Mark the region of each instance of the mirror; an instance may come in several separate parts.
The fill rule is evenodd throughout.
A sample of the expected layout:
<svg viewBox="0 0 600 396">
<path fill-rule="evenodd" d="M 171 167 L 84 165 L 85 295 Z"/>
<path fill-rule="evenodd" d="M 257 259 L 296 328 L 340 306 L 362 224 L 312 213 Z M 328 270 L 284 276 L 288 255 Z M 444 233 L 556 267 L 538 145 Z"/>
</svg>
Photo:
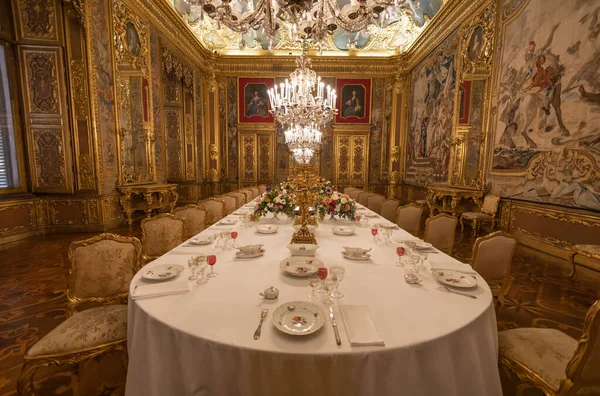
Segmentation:
<svg viewBox="0 0 600 396">
<path fill-rule="evenodd" d="M 123 0 L 116 0 L 113 5 L 116 70 L 116 92 L 118 136 L 119 185 L 144 184 L 156 182 L 154 154 L 154 133 L 151 104 L 151 88 L 149 68 L 148 33 L 147 24 L 124 5 Z"/>
</svg>

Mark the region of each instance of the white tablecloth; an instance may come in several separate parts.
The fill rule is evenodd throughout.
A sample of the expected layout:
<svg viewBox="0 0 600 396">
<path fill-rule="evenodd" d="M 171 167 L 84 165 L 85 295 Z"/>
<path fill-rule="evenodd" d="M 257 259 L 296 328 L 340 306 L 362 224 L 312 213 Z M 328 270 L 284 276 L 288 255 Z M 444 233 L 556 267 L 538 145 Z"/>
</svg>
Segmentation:
<svg viewBox="0 0 600 396">
<path fill-rule="evenodd" d="M 430 271 L 420 271 L 422 286 L 409 285 L 404 280 L 405 269 L 396 266 L 395 245 L 373 245 L 372 260 L 367 262 L 349 261 L 341 257 L 342 246 L 370 247 L 371 236 L 369 228 L 357 228 L 358 235 L 347 237 L 333 235 L 330 228 L 337 223 L 323 222 L 315 232 L 320 248 L 316 256 L 328 266 L 338 263 L 346 267 L 346 275 L 339 288 L 346 296 L 333 305 L 343 345 L 337 346 L 329 317 L 321 330 L 311 336 L 295 337 L 281 333 L 271 324 L 271 314 L 277 306 L 291 300 L 309 300 L 310 287 L 306 278 L 293 278 L 280 271 L 279 262 L 290 255 L 287 247 L 293 231 L 289 220 L 273 235 L 256 234 L 254 228 L 236 228 L 239 232 L 238 245 L 264 243 L 266 252 L 262 258 L 243 260 L 235 258 L 235 251 L 212 250 L 219 257 L 214 269 L 219 275 L 202 286 L 190 281 L 190 293 L 129 301 L 128 334 L 129 361 L 126 394 L 147 396 L 188 395 L 254 395 L 259 396 L 332 395 L 349 396 L 422 395 L 467 396 L 502 395 L 497 365 L 497 327 L 490 289 L 479 276 L 477 289 L 468 291 L 477 296 L 476 300 L 436 290 Z M 385 347 L 351 347 L 337 304 L 366 304 L 385 343 Z M 205 247 L 179 247 L 147 265 L 170 263 L 186 264 L 189 257 L 202 251 Z M 277 300 L 264 300 L 258 293 L 271 285 L 281 289 Z M 252 339 L 263 308 L 270 309 L 259 340 Z M 441 253 L 428 255 L 436 266 L 451 262 L 452 258 Z M 132 288 L 146 282 L 138 272 L 131 284 Z M 395 230 L 394 237 L 411 237 L 404 230 Z M 203 233 L 212 234 L 224 227 L 211 227 Z M 187 270 L 177 276 L 187 278 L 191 273 Z"/>
</svg>

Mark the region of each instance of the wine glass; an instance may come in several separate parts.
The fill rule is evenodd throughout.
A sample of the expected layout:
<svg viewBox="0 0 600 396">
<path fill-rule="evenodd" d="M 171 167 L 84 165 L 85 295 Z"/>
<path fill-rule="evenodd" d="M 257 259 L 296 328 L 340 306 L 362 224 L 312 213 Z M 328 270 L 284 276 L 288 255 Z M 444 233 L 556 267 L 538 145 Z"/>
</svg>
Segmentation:
<svg viewBox="0 0 600 396">
<path fill-rule="evenodd" d="M 402 261 L 402 256 L 404 256 L 406 252 L 406 248 L 402 246 L 400 246 L 396 248 L 396 253 L 398 256 L 398 262 L 395 264 L 400 267 L 404 267 L 405 266 L 403 262 Z"/>
<path fill-rule="evenodd" d="M 345 269 L 343 266 L 335 265 L 337 266 L 332 266 L 330 271 L 332 275 L 332 278 L 335 282 L 335 288 L 332 294 L 333 298 L 340 298 L 344 297 L 344 294 L 338 290 L 339 288 L 339 283 L 344 279 L 345 273 Z"/>
<path fill-rule="evenodd" d="M 361 216 L 360 215 L 356 215 L 355 218 L 358 223 L 359 227 L 362 227 L 361 218 Z"/>
<path fill-rule="evenodd" d="M 210 273 L 207 276 L 208 278 L 212 278 L 217 276 L 217 274 L 218 273 L 214 272 L 214 265 L 216 264 L 217 260 L 217 259 L 216 255 L 208 255 L 207 258 L 207 262 L 209 266 L 210 264 L 211 269 Z"/>
<path fill-rule="evenodd" d="M 232 248 L 233 246 L 233 248 L 237 248 L 238 247 L 235 241 L 238 236 L 238 232 L 236 231 L 232 231 L 231 233 L 231 237 L 233 240 Z"/>
<path fill-rule="evenodd" d="M 230 249 L 229 245 L 230 233 L 228 232 L 222 232 L 221 235 L 221 237 L 223 241 L 223 245 L 221 249 L 224 251 L 226 251 Z"/>
<path fill-rule="evenodd" d="M 428 257 L 428 253 L 426 252 L 418 252 L 419 256 L 419 262 L 418 269 L 422 270 L 426 270 L 426 268 L 424 264 Z"/>
<path fill-rule="evenodd" d="M 383 233 L 384 233 L 385 241 L 386 244 L 390 244 L 391 242 L 391 236 L 393 232 L 394 231 L 390 228 L 384 228 Z"/>
<path fill-rule="evenodd" d="M 208 282 L 208 278 L 205 274 L 205 270 L 208 266 L 207 260 L 207 256 L 205 255 L 201 255 L 203 256 L 198 256 L 198 261 L 199 269 L 201 273 L 201 277 L 197 280 L 197 284 L 203 284 Z"/>
<path fill-rule="evenodd" d="M 334 301 L 331 299 L 332 293 L 335 289 L 336 281 L 332 279 L 325 279 L 323 282 L 323 286 L 321 290 L 320 291 L 323 295 L 322 299 L 322 303 L 326 305 L 331 305 Z"/>
<path fill-rule="evenodd" d="M 410 272 L 417 273 L 418 273 L 418 265 L 420 260 L 420 256 L 418 252 L 416 250 L 412 249 L 410 249 L 408 254 L 410 259 L 410 263 L 414 266 L 413 267 Z"/>
<path fill-rule="evenodd" d="M 311 294 L 308 296 L 313 300 L 317 298 L 316 291 L 317 286 L 320 284 L 321 280 L 317 274 L 313 274 L 308 278 L 309 282 L 310 287 L 311 285 L 312 290 Z"/>
<path fill-rule="evenodd" d="M 378 229 L 375 227 L 371 229 L 371 233 L 373 237 L 373 241 L 372 242 L 373 244 L 377 244 L 378 242 L 376 236 L 377 238 L 378 233 Z"/>
<path fill-rule="evenodd" d="M 196 269 L 198 268 L 198 264 L 197 257 L 193 257 L 189 259 L 188 260 L 188 266 L 192 272 L 192 275 L 187 279 L 190 280 L 196 280 L 198 279 L 198 275 L 196 273 Z"/>
</svg>

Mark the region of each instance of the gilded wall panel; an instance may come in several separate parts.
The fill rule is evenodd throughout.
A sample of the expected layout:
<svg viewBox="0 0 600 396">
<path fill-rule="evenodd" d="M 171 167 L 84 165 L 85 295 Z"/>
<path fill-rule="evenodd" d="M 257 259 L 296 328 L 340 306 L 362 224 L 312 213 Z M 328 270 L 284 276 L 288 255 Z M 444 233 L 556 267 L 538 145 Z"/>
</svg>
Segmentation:
<svg viewBox="0 0 600 396">
<path fill-rule="evenodd" d="M 227 181 L 237 182 L 238 178 L 238 146 L 237 103 L 237 78 L 233 77 L 230 77 L 225 79 L 227 93 L 227 97 L 221 100 L 226 100 L 227 116 Z"/>
<path fill-rule="evenodd" d="M 188 181 L 195 181 L 195 154 L 194 113 L 194 100 L 193 91 L 186 87 L 184 97 L 184 117 L 183 121 L 185 169 L 185 179 Z"/>
<path fill-rule="evenodd" d="M 62 129 L 53 129 L 31 128 L 30 135 L 33 141 L 33 152 L 31 152 L 35 166 L 35 172 L 32 179 L 38 190 L 42 190 L 48 192 L 56 191 L 57 192 L 66 191 L 70 189 L 67 176 L 67 159 L 65 155 L 64 138 Z"/>
<path fill-rule="evenodd" d="M 204 144 L 205 140 L 203 123 L 204 105 L 203 95 L 204 91 L 200 69 L 196 68 L 194 75 L 195 76 L 194 101 L 194 106 L 196 114 L 195 124 L 196 146 L 196 172 L 198 180 L 203 180 L 205 176 L 204 170 Z"/>
<path fill-rule="evenodd" d="M 5 204 L 0 207 L 0 234 L 4 233 L 19 232 L 26 231 L 35 228 L 37 223 L 35 207 L 34 203 L 30 201 L 31 202 L 20 202 Z"/>
<path fill-rule="evenodd" d="M 183 164 L 182 151 L 180 146 L 174 145 L 167 145 L 167 174 L 168 181 L 183 180 Z"/>
<path fill-rule="evenodd" d="M 157 172 L 157 182 L 161 183 L 165 181 L 163 163 L 164 159 L 163 132 L 163 117 L 161 109 L 161 94 L 162 66 L 160 52 L 160 45 L 157 31 L 151 27 L 150 32 L 150 43 L 152 87 L 152 109 L 154 125 L 154 140 L 155 160 Z"/>
<path fill-rule="evenodd" d="M 257 165 L 258 167 L 257 182 L 261 184 L 270 183 L 273 181 L 273 170 L 274 165 L 273 156 L 274 148 L 273 144 L 274 134 L 272 133 L 258 134 L 258 156 Z"/>
<path fill-rule="evenodd" d="M 88 214 L 85 200 L 50 200 L 49 203 L 50 225 L 79 225 L 88 224 Z"/>
<path fill-rule="evenodd" d="M 276 125 L 275 138 L 275 181 L 279 183 L 285 181 L 289 174 L 290 168 L 291 156 L 286 144 L 285 145 L 285 140 L 283 128 L 278 122 Z M 321 174 L 323 174 L 323 169 L 321 169 Z M 323 156 L 323 150 L 320 155 Z M 331 170 L 328 171 L 331 173 Z"/>
<path fill-rule="evenodd" d="M 102 197 L 102 216 L 104 224 L 108 224 L 116 222 L 120 222 L 124 220 L 124 216 L 122 210 L 119 200 L 121 196 L 112 196 L 108 197 Z"/>
<path fill-rule="evenodd" d="M 492 138 L 488 171 L 493 191 L 505 197 L 591 209 L 600 211 L 600 139 L 598 133 L 600 126 L 600 86 L 597 72 L 600 67 L 600 53 L 598 49 L 598 35 L 600 24 L 596 16 L 598 11 L 596 2 L 586 2 L 551 0 L 501 0 L 500 16 L 492 104 L 494 111 L 491 122 Z M 552 13 L 547 10 L 561 10 Z"/>
<path fill-rule="evenodd" d="M 25 76 L 27 82 L 28 112 L 33 115 L 39 114 L 44 115 L 61 115 L 61 109 L 58 71 L 60 67 L 57 51 L 52 50 L 46 51 L 39 47 L 38 50 L 30 49 L 24 50 L 26 71 Z"/>
<path fill-rule="evenodd" d="M 334 147 L 336 155 L 334 184 L 339 188 L 345 185 L 362 186 L 366 186 L 368 182 L 369 162 L 369 129 L 360 131 L 344 132 L 334 132 Z"/>
<path fill-rule="evenodd" d="M 17 0 L 18 10 L 18 18 L 19 24 L 18 36 L 20 40 L 43 41 L 48 41 L 57 44 L 60 40 L 60 31 L 59 27 L 60 17 L 60 12 L 56 12 L 59 6 L 55 0 Z"/>
<path fill-rule="evenodd" d="M 389 96 L 386 87 L 386 81 L 383 79 L 372 79 L 372 86 L 370 144 L 370 154 L 371 160 L 369 166 L 369 184 L 378 184 L 384 181 L 384 171 L 386 173 L 385 178 L 387 178 L 387 165 L 385 160 L 386 156 L 389 126 L 389 115 L 386 117 L 386 112 L 389 108 L 386 106 L 388 102 L 387 97 Z"/>
<path fill-rule="evenodd" d="M 241 182 L 246 183 L 255 184 L 257 180 L 257 171 L 256 167 L 257 161 L 257 137 L 255 133 L 251 132 L 249 133 L 244 133 L 240 134 L 240 164 Z"/>
</svg>

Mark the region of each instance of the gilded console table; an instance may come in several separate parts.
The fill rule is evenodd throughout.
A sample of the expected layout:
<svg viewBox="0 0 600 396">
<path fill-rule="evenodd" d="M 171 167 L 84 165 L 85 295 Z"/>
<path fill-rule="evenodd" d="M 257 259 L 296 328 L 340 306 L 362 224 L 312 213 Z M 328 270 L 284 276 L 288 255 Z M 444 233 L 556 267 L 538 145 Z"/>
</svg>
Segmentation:
<svg viewBox="0 0 600 396">
<path fill-rule="evenodd" d="M 479 190 L 468 189 L 453 187 L 445 187 L 442 186 L 438 187 L 428 187 L 427 203 L 430 210 L 430 217 L 435 215 L 434 211 L 450 213 L 454 216 L 456 216 L 456 208 L 459 202 L 463 200 L 472 199 L 475 203 L 479 205 L 480 201 L 486 192 Z"/>
<path fill-rule="evenodd" d="M 126 224 L 132 225 L 132 213 L 137 210 L 142 210 L 146 213 L 147 217 L 151 216 L 153 210 L 158 209 L 169 208 L 169 211 L 173 211 L 179 196 L 176 190 L 177 184 L 150 184 L 144 185 L 121 186 L 117 189 L 121 192 L 120 203 L 126 215 Z"/>
</svg>

